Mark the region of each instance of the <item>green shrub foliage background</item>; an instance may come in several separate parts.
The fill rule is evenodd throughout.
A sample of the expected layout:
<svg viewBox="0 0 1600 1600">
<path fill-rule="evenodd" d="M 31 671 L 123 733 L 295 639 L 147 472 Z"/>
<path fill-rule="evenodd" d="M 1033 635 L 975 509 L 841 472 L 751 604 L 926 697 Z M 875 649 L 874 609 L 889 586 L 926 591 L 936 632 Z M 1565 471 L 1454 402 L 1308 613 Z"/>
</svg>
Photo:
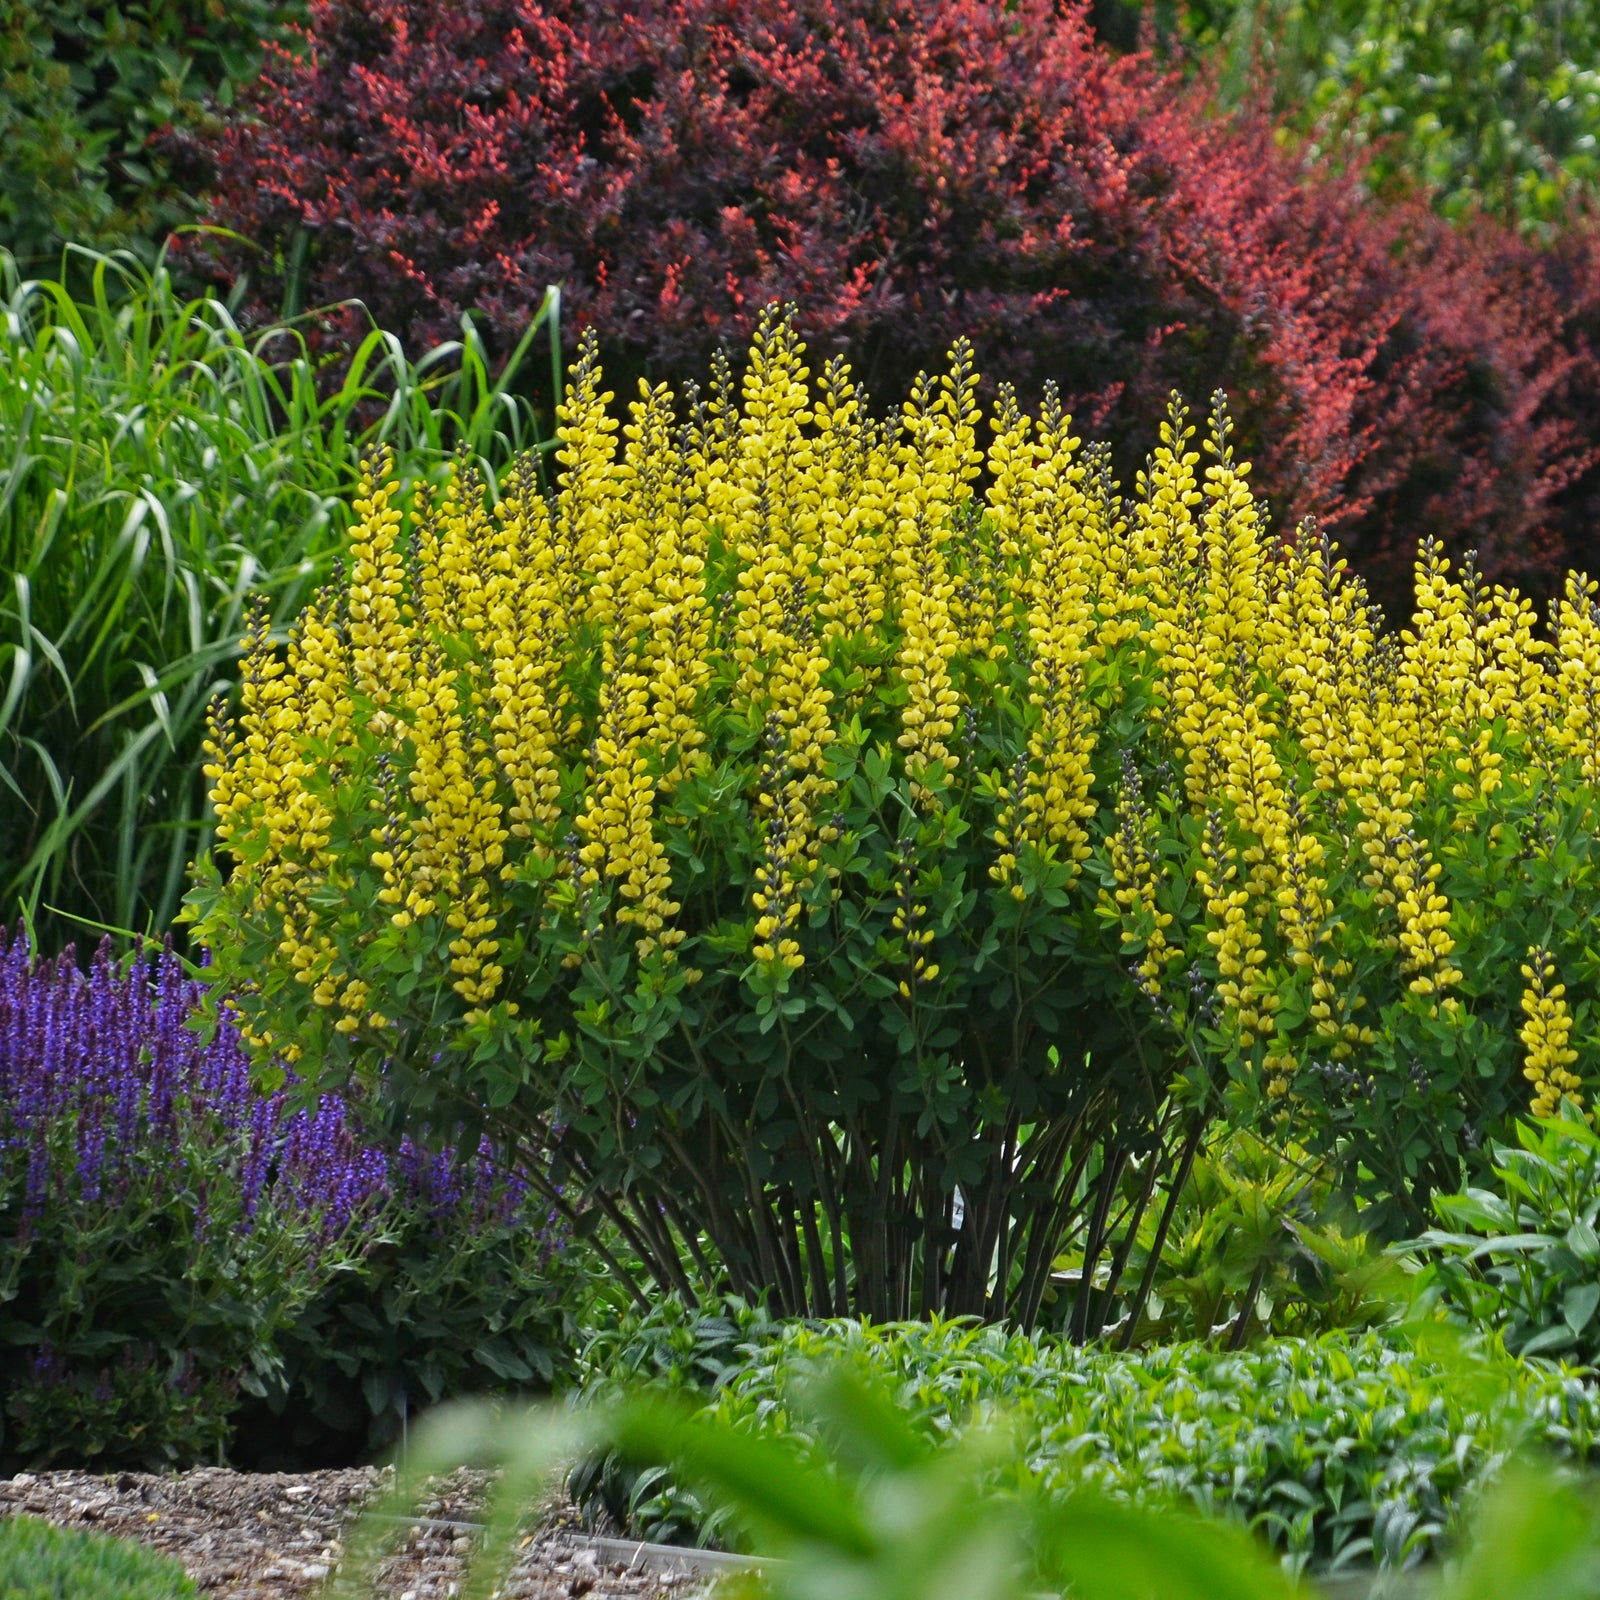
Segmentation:
<svg viewBox="0 0 1600 1600">
<path fill-rule="evenodd" d="M 1446 214 L 1460 219 L 1482 209 L 1532 229 L 1547 229 L 1594 205 L 1600 175 L 1600 16 L 1592 5 L 1560 0 L 1201 0 L 1185 9 L 1183 28 L 1199 60 L 1214 69 L 1226 100 L 1264 85 L 1277 112 L 1321 151 L 1370 162 L 1369 177 L 1379 191 L 1397 184 L 1427 187 Z"/>
<path fill-rule="evenodd" d="M 127 0 L 9 0 L 0 27 L 0 243 L 31 273 L 55 269 L 67 243 L 109 248 L 132 246 L 151 262 L 172 228 L 195 221 L 202 207 L 193 172 L 174 166 L 159 137 L 170 129 L 197 132 L 215 129 L 238 89 L 257 77 L 268 45 L 294 42 L 285 24 L 304 9 L 291 0 Z"/>
</svg>

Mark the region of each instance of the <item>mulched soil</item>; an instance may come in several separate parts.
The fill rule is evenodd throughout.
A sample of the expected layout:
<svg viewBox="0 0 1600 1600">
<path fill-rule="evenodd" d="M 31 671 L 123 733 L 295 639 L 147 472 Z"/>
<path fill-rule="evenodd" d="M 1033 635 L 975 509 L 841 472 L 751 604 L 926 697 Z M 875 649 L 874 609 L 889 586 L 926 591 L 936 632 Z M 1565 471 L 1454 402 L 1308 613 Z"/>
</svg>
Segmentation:
<svg viewBox="0 0 1600 1600">
<path fill-rule="evenodd" d="M 243 1473 L 221 1468 L 198 1468 L 178 1474 L 47 1472 L 0 1480 L 0 1514 L 31 1513 L 63 1527 L 85 1528 L 133 1538 L 177 1557 L 203 1594 L 237 1600 L 314 1600 L 342 1552 L 342 1537 L 352 1516 L 377 1490 L 380 1475 L 371 1468 L 292 1474 Z M 517 1570 L 499 1592 L 508 1600 L 680 1600 L 706 1587 L 702 1580 L 664 1579 L 598 1559 L 557 1509 L 524 1544 Z M 462 1530 L 419 1524 L 398 1528 L 395 1552 L 381 1569 L 375 1594 L 386 1600 L 446 1600 L 458 1591 L 472 1537 Z M 417 1515 L 443 1521 L 471 1521 L 483 1501 L 484 1476 L 463 1471 L 439 1482 Z"/>
</svg>

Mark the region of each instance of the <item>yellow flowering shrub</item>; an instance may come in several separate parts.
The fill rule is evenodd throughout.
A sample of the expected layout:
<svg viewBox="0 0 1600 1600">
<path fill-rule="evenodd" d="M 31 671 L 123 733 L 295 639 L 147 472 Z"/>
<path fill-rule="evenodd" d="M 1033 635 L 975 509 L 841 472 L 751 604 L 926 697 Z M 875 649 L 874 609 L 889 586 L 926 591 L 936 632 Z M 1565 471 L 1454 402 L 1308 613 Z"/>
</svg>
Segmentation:
<svg viewBox="0 0 1600 1600">
<path fill-rule="evenodd" d="M 1389 634 L 1325 538 L 1270 534 L 1220 405 L 1201 440 L 1178 406 L 1127 499 L 1051 395 L 1029 416 L 1005 388 L 986 417 L 965 346 L 888 421 L 874 417 L 841 364 L 811 374 L 788 319 L 765 319 L 739 386 L 722 363 L 703 393 L 642 387 L 620 427 L 590 342 L 561 407 L 555 487 L 525 460 L 489 495 L 469 471 L 407 521 L 380 460 L 362 485 L 345 566 L 283 641 L 254 630 L 240 703 L 212 727 L 218 863 L 203 867 L 191 910 L 256 1047 L 292 1060 L 313 1088 L 359 1078 L 413 1117 L 487 1119 L 548 1149 L 550 1202 L 618 1238 L 667 1287 L 699 1271 L 793 1310 L 900 1315 L 930 1309 L 1032 1317 L 1062 1253 L 1115 1280 L 1138 1213 L 1161 1202 L 1212 1117 L 1255 1119 L 1347 1156 L 1342 1169 L 1404 1226 L 1508 1115 L 1584 1097 L 1593 1044 L 1594 781 L 1600 757 L 1600 616 L 1593 583 L 1575 578 L 1545 640 L 1527 603 L 1421 549 L 1415 618 Z M 1076 1304 L 1076 1331 L 1097 1327 L 1116 1284 Z"/>
</svg>

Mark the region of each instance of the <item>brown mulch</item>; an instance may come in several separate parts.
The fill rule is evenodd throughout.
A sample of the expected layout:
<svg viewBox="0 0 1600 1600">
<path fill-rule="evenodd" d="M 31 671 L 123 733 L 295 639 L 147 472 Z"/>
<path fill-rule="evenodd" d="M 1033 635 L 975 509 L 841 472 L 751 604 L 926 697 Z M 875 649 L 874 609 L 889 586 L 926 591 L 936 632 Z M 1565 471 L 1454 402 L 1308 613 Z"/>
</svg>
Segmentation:
<svg viewBox="0 0 1600 1600">
<path fill-rule="evenodd" d="M 60 1526 L 89 1529 L 137 1539 L 178 1558 L 202 1594 L 240 1600 L 314 1600 L 339 1559 L 348 1521 L 379 1486 L 379 1474 L 370 1468 L 292 1474 L 244 1473 L 222 1468 L 199 1468 L 172 1475 L 54 1471 L 0 1479 L 0 1514 L 31 1513 Z M 683 1578 L 663 1579 L 597 1558 L 557 1510 L 525 1541 L 517 1568 L 500 1593 L 509 1600 L 678 1600 L 705 1586 Z M 381 1570 L 375 1593 L 385 1600 L 446 1600 L 458 1592 L 473 1538 L 468 1531 L 419 1523 L 397 1528 L 396 1548 Z M 417 1515 L 444 1522 L 471 1521 L 482 1503 L 484 1477 L 462 1471 L 436 1484 Z"/>
</svg>

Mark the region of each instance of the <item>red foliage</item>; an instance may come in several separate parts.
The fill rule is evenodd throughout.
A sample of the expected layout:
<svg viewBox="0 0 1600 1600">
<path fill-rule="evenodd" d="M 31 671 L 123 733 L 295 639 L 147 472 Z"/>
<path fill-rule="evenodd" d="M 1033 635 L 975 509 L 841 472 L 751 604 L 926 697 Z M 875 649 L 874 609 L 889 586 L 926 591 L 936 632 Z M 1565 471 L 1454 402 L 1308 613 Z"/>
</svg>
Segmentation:
<svg viewBox="0 0 1600 1600">
<path fill-rule="evenodd" d="M 1393 616 L 1407 614 L 1417 540 L 1435 535 L 1458 557 L 1476 550 L 1480 572 L 1542 596 L 1556 590 L 1567 566 L 1593 563 L 1596 525 L 1573 511 L 1596 492 L 1600 437 L 1598 344 L 1574 313 L 1583 300 L 1600 310 L 1600 258 L 1585 250 L 1566 267 L 1492 222 L 1454 229 L 1420 201 L 1375 209 L 1352 176 L 1336 181 L 1294 169 L 1264 123 L 1245 118 L 1210 126 L 1188 115 L 1194 151 L 1173 178 L 1183 204 L 1167 212 L 1167 226 L 1182 237 L 1186 269 L 1210 280 L 1254 349 L 1239 367 L 1251 413 L 1245 443 L 1271 504 L 1294 520 L 1312 514 L 1336 532 Z M 1250 372 L 1270 378 L 1259 398 Z"/>
<path fill-rule="evenodd" d="M 1313 512 L 1332 525 L 1386 598 L 1403 591 L 1417 536 L 1435 531 L 1457 550 L 1478 545 L 1490 574 L 1544 589 L 1560 558 L 1561 499 L 1588 465 L 1586 432 L 1570 419 L 1569 392 L 1594 364 L 1563 344 L 1564 324 L 1539 259 L 1508 235 L 1452 233 L 1421 210 L 1374 217 L 1347 184 L 1307 180 L 1259 125 L 1207 123 L 1172 80 L 1096 48 L 1079 5 L 1055 0 L 524 0 L 312 0 L 308 57 L 282 57 L 217 147 L 215 218 L 290 260 L 296 235 L 309 231 L 307 300 L 358 299 L 415 345 L 453 335 L 466 308 L 503 344 L 514 337 L 550 282 L 563 282 L 570 326 L 597 325 L 612 373 L 700 374 L 717 345 L 738 349 L 765 302 L 796 300 L 815 351 L 847 350 L 874 391 L 894 398 L 962 332 L 977 344 L 981 371 L 1030 391 L 1053 378 L 1095 433 L 1147 447 L 1169 392 L 1228 391 L 1262 491 L 1285 522 Z"/>
</svg>

